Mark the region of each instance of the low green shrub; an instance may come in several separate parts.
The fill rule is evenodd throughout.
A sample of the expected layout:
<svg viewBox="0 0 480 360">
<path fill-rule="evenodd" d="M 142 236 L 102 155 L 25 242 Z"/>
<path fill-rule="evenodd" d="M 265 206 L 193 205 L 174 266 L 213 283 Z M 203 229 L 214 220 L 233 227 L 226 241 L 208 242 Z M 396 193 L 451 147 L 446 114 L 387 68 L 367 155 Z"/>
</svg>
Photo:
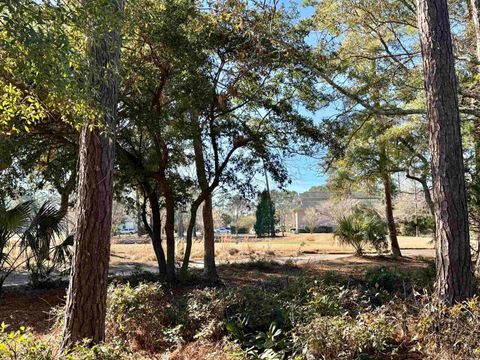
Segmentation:
<svg viewBox="0 0 480 360">
<path fill-rule="evenodd" d="M 293 335 L 295 340 L 298 351 L 306 358 L 323 359 L 353 359 L 362 358 L 361 355 L 371 355 L 373 358 L 388 349 L 393 340 L 394 328 L 390 319 L 384 314 L 376 312 L 362 314 L 354 318 L 348 315 L 332 316 L 319 316 L 315 318 L 307 324 L 302 324 L 296 328 Z"/>
<path fill-rule="evenodd" d="M 405 280 L 401 273 L 395 268 L 380 267 L 378 268 L 372 268 L 368 269 L 365 275 L 365 279 L 368 287 L 375 289 L 384 290 L 388 292 L 400 291 L 404 288 L 404 284 Z"/>
<path fill-rule="evenodd" d="M 175 322 L 175 316 L 172 316 L 171 305 L 167 300 L 167 296 L 160 285 L 156 284 L 141 284 L 136 287 L 132 287 L 129 284 L 125 285 L 109 286 L 108 297 L 108 303 L 106 323 L 107 335 L 110 339 L 121 341 L 133 344 L 137 347 L 154 351 L 160 351 L 169 349 L 181 342 L 181 338 L 180 334 L 181 326 L 177 326 Z"/>
<path fill-rule="evenodd" d="M 0 359 L 43 360 L 54 360 L 58 359 L 73 360 L 137 360 L 144 359 L 144 357 L 136 354 L 125 344 L 111 341 L 103 344 L 92 347 L 87 346 L 87 343 L 78 343 L 73 346 L 68 353 L 60 353 L 57 339 L 39 339 L 30 333 L 23 327 L 15 331 L 7 331 L 5 324 L 2 323 L 0 331 Z"/>
<path fill-rule="evenodd" d="M 480 359 L 480 302 L 477 296 L 465 302 L 449 308 L 429 297 L 423 297 L 421 310 L 415 330 L 416 338 L 418 342 L 417 349 L 426 354 L 425 358 L 432 359 Z"/>
<path fill-rule="evenodd" d="M 429 266 L 407 271 L 396 268 L 382 267 L 371 268 L 366 271 L 365 278 L 366 283 L 369 288 L 376 291 L 385 291 L 389 293 L 396 293 L 406 296 L 412 295 L 414 287 L 432 291 L 435 277 L 435 267 L 434 263 L 430 263 Z"/>
</svg>

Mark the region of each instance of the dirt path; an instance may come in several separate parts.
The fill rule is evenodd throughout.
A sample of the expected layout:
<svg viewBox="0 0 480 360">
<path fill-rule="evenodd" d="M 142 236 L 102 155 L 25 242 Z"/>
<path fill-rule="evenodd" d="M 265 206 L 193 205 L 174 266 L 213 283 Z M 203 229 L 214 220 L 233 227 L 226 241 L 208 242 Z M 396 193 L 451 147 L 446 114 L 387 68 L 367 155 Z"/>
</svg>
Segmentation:
<svg viewBox="0 0 480 360">
<path fill-rule="evenodd" d="M 291 262 L 295 264 L 300 265 L 320 263 L 324 261 L 333 261 L 351 257 L 351 253 L 331 253 L 327 254 L 304 254 L 297 256 L 276 256 L 266 257 L 265 260 L 270 260 L 282 263 Z M 109 273 L 110 276 L 116 276 L 129 275 L 137 271 L 143 271 L 156 272 L 157 268 L 154 266 L 134 262 L 130 264 L 126 263 L 119 265 L 110 266 Z M 28 285 L 29 279 L 28 274 L 24 272 L 15 272 L 9 276 L 5 282 L 4 287 L 8 288 Z M 419 257 L 432 258 L 436 255 L 433 249 L 405 249 L 401 251 L 405 257 Z M 241 258 L 227 261 L 217 261 L 218 265 L 233 263 L 246 263 L 252 261 L 252 258 Z M 195 268 L 203 268 L 203 260 L 191 260 L 191 266 Z M 67 280 L 65 275 L 62 279 Z"/>
</svg>

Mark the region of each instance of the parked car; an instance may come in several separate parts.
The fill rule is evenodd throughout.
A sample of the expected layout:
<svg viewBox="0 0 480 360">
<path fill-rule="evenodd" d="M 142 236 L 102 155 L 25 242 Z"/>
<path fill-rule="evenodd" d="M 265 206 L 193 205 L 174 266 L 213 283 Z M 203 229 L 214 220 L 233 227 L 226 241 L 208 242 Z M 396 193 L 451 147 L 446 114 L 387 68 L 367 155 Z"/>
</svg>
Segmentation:
<svg viewBox="0 0 480 360">
<path fill-rule="evenodd" d="M 214 230 L 214 233 L 219 235 L 224 234 L 231 234 L 231 229 L 228 227 L 220 227 L 222 228 L 218 228 Z"/>
<path fill-rule="evenodd" d="M 119 234 L 125 235 L 126 234 L 134 234 L 136 233 L 136 229 L 132 227 L 124 227 L 119 230 Z"/>
</svg>

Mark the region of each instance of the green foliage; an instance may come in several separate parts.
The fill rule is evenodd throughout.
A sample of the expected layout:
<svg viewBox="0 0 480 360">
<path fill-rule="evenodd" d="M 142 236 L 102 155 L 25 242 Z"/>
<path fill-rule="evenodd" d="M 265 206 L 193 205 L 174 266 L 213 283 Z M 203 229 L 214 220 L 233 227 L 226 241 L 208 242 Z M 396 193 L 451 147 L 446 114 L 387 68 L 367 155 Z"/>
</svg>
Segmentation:
<svg viewBox="0 0 480 360">
<path fill-rule="evenodd" d="M 458 359 L 475 358 L 474 354 L 479 345 L 475 330 L 478 320 L 478 303 L 476 299 L 451 311 L 432 303 L 428 295 L 420 296 L 413 289 L 413 284 L 421 285 L 426 273 L 430 273 L 428 282 L 432 283 L 431 269 L 404 272 L 393 269 L 377 269 L 367 272 L 366 279 L 344 278 L 337 275 L 311 276 L 298 269 L 287 278 L 279 275 L 247 285 L 217 288 L 191 288 L 187 291 L 169 291 L 156 282 L 134 286 L 116 283 L 111 284 L 108 291 L 107 314 L 107 339 L 105 343 L 90 349 L 83 343 L 76 344 L 66 359 L 121 359 L 152 358 L 179 349 L 186 344 L 221 343 L 225 355 L 248 359 L 308 359 L 312 358 L 343 359 L 390 357 L 402 349 L 401 343 L 408 343 L 427 357 L 437 353 L 436 344 L 440 344 L 442 353 L 458 354 Z M 11 335 L 5 331 L 0 334 L 0 355 L 13 350 L 19 359 L 58 359 L 57 341 L 41 340 L 22 330 Z M 273 273 L 282 270 L 284 265 L 272 263 L 261 263 L 258 271 Z M 240 274 L 256 269 L 252 266 L 242 268 L 235 268 Z M 407 320 L 414 325 L 405 333 Z M 397 283 L 412 289 L 406 293 Z"/>
<path fill-rule="evenodd" d="M 362 358 L 361 354 L 368 355 L 380 354 L 388 348 L 394 334 L 394 326 L 391 320 L 388 316 L 379 311 L 360 315 L 354 318 L 347 316 L 324 316 L 316 318 L 306 325 L 300 326 L 296 330 L 299 340 L 304 346 L 303 351 L 303 355 L 307 357 L 327 359 L 351 359 Z"/>
<path fill-rule="evenodd" d="M 259 203 L 258 203 L 255 215 L 256 215 L 256 221 L 254 227 L 257 236 L 263 236 L 267 234 L 273 236 L 274 236 L 275 232 L 274 228 L 275 224 L 275 205 L 271 200 L 268 191 L 263 191 L 260 195 Z"/>
<path fill-rule="evenodd" d="M 386 224 L 380 216 L 374 209 L 362 205 L 358 205 L 353 208 L 351 213 L 340 217 L 337 221 L 337 228 L 335 229 L 334 236 L 340 243 L 353 246 L 356 251 L 356 254 L 360 256 L 363 255 L 364 247 L 368 245 L 373 246 L 380 254 L 387 246 L 386 240 L 387 230 Z"/>
<path fill-rule="evenodd" d="M 401 290 L 404 285 L 403 278 L 398 271 L 395 271 L 389 268 L 383 267 L 378 268 L 374 268 L 368 269 L 365 276 L 368 286 L 374 289 L 379 289 L 384 290 L 390 292 Z"/>
<path fill-rule="evenodd" d="M 449 308 L 444 305 L 429 298 L 422 299 L 423 304 L 421 313 L 415 329 L 419 340 L 416 348 L 429 354 L 428 359 L 477 359 L 480 355 L 480 343 L 479 339 L 480 319 L 480 305 L 478 297 L 474 297 L 469 300 Z"/>
<path fill-rule="evenodd" d="M 0 201 L 0 292 L 6 278 L 21 265 L 23 264 L 23 253 L 20 246 L 23 227 L 28 224 L 32 203 L 30 201 L 21 203 L 10 209 L 6 208 L 4 203 Z"/>
<path fill-rule="evenodd" d="M 417 229 L 420 234 L 432 234 L 435 225 L 433 216 L 429 214 L 425 215 L 417 216 L 416 219 L 400 222 L 400 234 L 404 236 L 416 236 Z"/>
<path fill-rule="evenodd" d="M 172 324 L 169 317 L 170 311 L 168 311 L 166 297 L 161 287 L 155 284 L 151 285 L 141 284 L 136 287 L 132 287 L 128 285 L 110 286 L 108 296 L 107 324 L 106 328 L 109 332 L 109 336 L 120 341 L 135 342 L 140 343 L 144 348 L 157 351 L 168 349 L 180 341 L 178 332 L 180 329 L 176 327 L 171 328 L 167 327 Z"/>
<path fill-rule="evenodd" d="M 73 237 L 69 236 L 59 242 L 59 238 L 64 235 L 63 219 L 65 214 L 56 209 L 53 204 L 45 201 L 36 212 L 32 209 L 34 204 L 30 201 L 26 201 L 8 210 L 0 202 L 0 249 L 1 253 L 0 262 L 0 289 L 7 277 L 20 266 L 24 264 L 29 272 L 32 284 L 36 287 L 40 287 L 50 282 L 52 273 L 70 261 L 70 248 L 73 244 Z"/>
<path fill-rule="evenodd" d="M 5 359 L 17 359 L 34 360 L 38 359 L 45 360 L 52 360 L 55 358 L 53 349 L 48 342 L 40 341 L 30 334 L 26 333 L 24 327 L 20 327 L 20 329 L 16 331 L 8 331 L 4 322 L 2 322 L 0 336 L 0 358 Z"/>
<path fill-rule="evenodd" d="M 0 358 L 5 359 L 40 360 L 52 360 L 60 358 L 68 360 L 125 360 L 142 359 L 142 356 L 137 355 L 124 345 L 120 343 L 112 342 L 100 344 L 92 347 L 88 345 L 87 341 L 74 344 L 67 354 L 59 354 L 56 344 L 49 339 L 39 339 L 29 332 L 23 327 L 16 331 L 8 331 L 4 323 L 2 323 L 0 334 Z"/>
<path fill-rule="evenodd" d="M 224 226 L 230 226 L 233 220 L 233 218 L 230 214 L 224 213 L 221 214 L 222 224 Z"/>
<path fill-rule="evenodd" d="M 390 294 L 395 293 L 404 296 L 410 296 L 413 292 L 414 288 L 421 289 L 433 290 L 433 285 L 436 274 L 434 262 L 429 265 L 429 266 L 407 272 L 399 270 L 398 268 L 379 267 L 369 268 L 365 274 L 365 279 L 368 287 L 375 292 L 379 291 L 383 291 Z"/>
<path fill-rule="evenodd" d="M 224 301 L 215 290 L 206 289 L 201 291 L 196 291 L 186 294 L 175 301 L 171 301 L 173 296 L 156 284 L 141 284 L 135 287 L 128 285 L 114 285 L 109 287 L 107 318 L 107 336 L 122 342 L 139 344 L 142 348 L 152 351 L 165 351 L 173 348 L 186 341 L 191 341 L 195 339 L 218 339 L 223 332 L 223 326 L 220 320 L 224 314 Z"/>
<path fill-rule="evenodd" d="M 68 236 L 63 240 L 59 240 L 65 234 L 65 213 L 61 212 L 55 205 L 47 201 L 41 205 L 39 209 L 33 213 L 29 221 L 28 227 L 23 231 L 21 246 L 26 258 L 26 267 L 29 272 L 32 285 L 36 288 L 43 287 L 49 284 L 52 280 L 51 275 L 63 266 L 69 264 L 71 257 L 71 248 L 73 245 L 73 235 Z"/>
<path fill-rule="evenodd" d="M 87 100 L 84 82 L 87 73 L 85 65 L 85 38 L 80 20 L 88 14 L 83 13 L 79 3 L 68 2 L 68 6 L 55 6 L 49 1 L 40 1 L 22 0 L 3 2 L 0 8 L 0 41 L 1 45 L 0 56 L 2 64 L 0 68 L 0 134 L 7 135 L 21 131 L 29 132 L 31 128 L 46 120 L 54 119 L 76 125 L 93 112 Z"/>
</svg>

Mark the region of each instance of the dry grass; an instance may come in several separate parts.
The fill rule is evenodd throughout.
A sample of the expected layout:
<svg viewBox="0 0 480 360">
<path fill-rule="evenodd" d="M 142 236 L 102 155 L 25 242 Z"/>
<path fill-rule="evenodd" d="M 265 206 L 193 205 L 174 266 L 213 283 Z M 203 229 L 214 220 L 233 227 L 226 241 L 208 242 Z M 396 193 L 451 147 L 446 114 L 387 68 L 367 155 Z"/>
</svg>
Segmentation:
<svg viewBox="0 0 480 360">
<path fill-rule="evenodd" d="M 258 239 L 251 236 L 240 237 L 228 236 L 223 236 L 216 245 L 216 255 L 218 260 L 226 260 L 288 256 L 298 256 L 302 254 L 346 254 L 354 252 L 352 247 L 342 246 L 334 240 L 332 234 L 290 234 L 284 237 Z M 111 265 L 118 265 L 124 263 L 138 263 L 155 265 L 156 261 L 152 247 L 150 243 L 121 244 L 115 242 L 112 247 Z M 400 236 L 399 241 L 401 249 L 433 249 L 433 244 L 430 237 L 406 237 Z M 201 259 L 203 255 L 203 242 L 195 241 L 192 248 L 192 259 Z M 182 260 L 184 245 L 183 241 L 178 241 L 177 246 L 177 259 Z M 140 240 L 145 242 L 145 238 Z"/>
</svg>

